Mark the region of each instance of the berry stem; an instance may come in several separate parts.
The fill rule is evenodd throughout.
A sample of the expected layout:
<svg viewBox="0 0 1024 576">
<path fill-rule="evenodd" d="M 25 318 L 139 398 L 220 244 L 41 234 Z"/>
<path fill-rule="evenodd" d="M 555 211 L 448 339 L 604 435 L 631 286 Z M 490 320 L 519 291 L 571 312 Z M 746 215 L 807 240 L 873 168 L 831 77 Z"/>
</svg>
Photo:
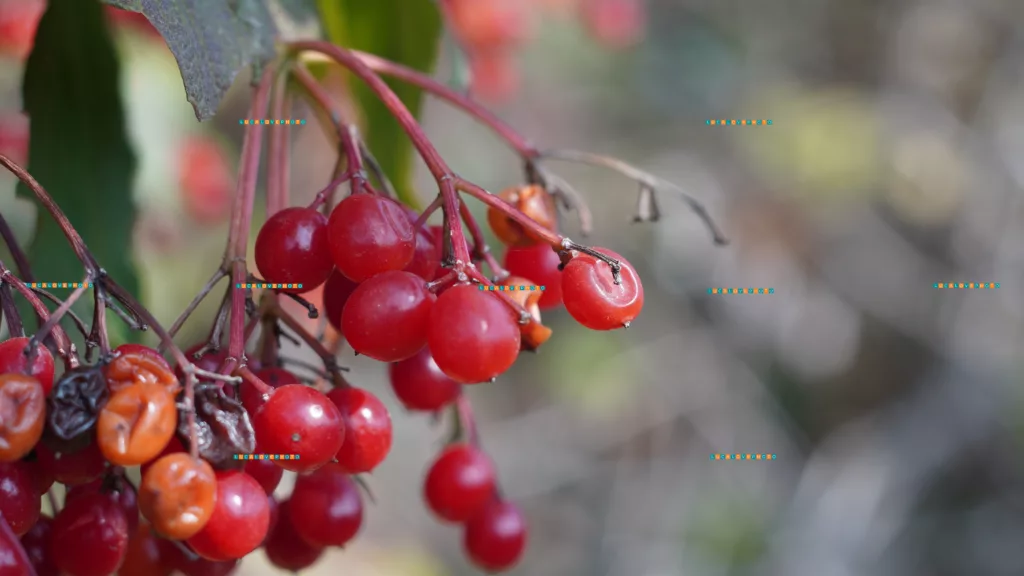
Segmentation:
<svg viewBox="0 0 1024 576">
<path fill-rule="evenodd" d="M 18 243 L 9 225 L 1 213 L 0 216 L 0 233 L 13 259 L 19 275 L 25 281 L 31 283 L 35 281 L 26 255 Z"/>
<path fill-rule="evenodd" d="M 267 384 L 252 372 L 248 366 L 242 366 L 237 369 L 235 373 L 240 377 L 241 381 L 247 382 L 256 388 L 257 392 L 262 395 L 273 393 L 274 388 Z"/>
<path fill-rule="evenodd" d="M 559 235 L 544 227 L 522 212 L 514 208 L 508 203 L 493 195 L 482 187 L 460 177 L 456 179 L 455 185 L 459 190 L 467 193 L 512 219 L 523 227 L 532 235 L 542 240 L 553 247 L 558 248 L 562 246 L 563 238 Z"/>
<path fill-rule="evenodd" d="M 209 280 L 204 285 L 199 292 L 182 312 L 172 325 L 168 331 L 171 336 L 175 336 L 187 320 L 205 298 L 220 281 L 229 274 L 226 268 L 222 266 L 216 270 Z M 163 345 L 159 349 L 163 351 Z"/>
<path fill-rule="evenodd" d="M 69 310 L 66 315 L 71 318 L 76 327 L 83 337 L 87 338 L 89 335 L 89 329 L 87 329 L 84 322 L 73 310 Z M 46 300 L 59 306 L 61 304 L 61 300 L 54 295 L 42 289 L 37 288 L 33 288 L 32 291 L 39 296 Z"/>
<path fill-rule="evenodd" d="M 41 325 L 45 327 L 51 317 L 49 310 L 32 290 L 6 267 L 4 263 L 0 262 L 0 279 L 2 279 L 4 289 L 3 300 L 5 307 L 3 311 L 8 323 L 11 335 L 24 336 L 24 327 L 19 313 L 14 305 L 13 295 L 10 291 L 10 286 L 14 287 L 31 305 L 40 321 Z M 63 358 L 68 368 L 78 367 L 78 359 L 74 352 L 73 344 L 62 327 L 54 322 L 47 330 L 46 334 L 52 335 L 56 346 L 58 355 Z M 35 346 L 27 346 L 26 350 L 34 354 Z"/>
<path fill-rule="evenodd" d="M 26 346 L 25 355 L 29 363 L 31 363 L 41 342 L 54 331 L 54 328 L 88 288 L 92 279 L 88 274 L 83 280 L 79 287 L 74 290 L 63 302 L 56 310 L 49 314 L 37 331 L 31 338 L 28 346 Z M 41 304 L 42 304 L 31 290 L 26 287 L 26 292 L 30 294 Z"/>
<path fill-rule="evenodd" d="M 503 291 L 495 291 L 494 294 L 514 311 L 518 316 L 518 323 L 524 325 L 532 320 L 532 315 L 521 305 L 517 302 L 507 293 Z M 469 278 L 485 286 L 493 286 L 492 282 L 477 270 L 474 269 L 469 272 Z"/>
<path fill-rule="evenodd" d="M 266 204 L 267 218 L 289 206 L 289 177 L 290 173 L 289 138 L 290 134 L 287 126 L 280 124 L 275 124 L 270 127 L 268 143 L 267 190 Z M 291 112 L 291 96 L 287 89 L 289 77 L 288 67 L 278 72 L 271 102 L 271 118 L 276 119 L 283 119 Z"/>
<path fill-rule="evenodd" d="M 276 300 L 265 299 L 260 303 L 264 316 L 278 320 L 286 326 L 311 348 L 314 353 L 318 356 L 331 377 L 332 383 L 335 387 L 345 387 L 349 385 L 343 377 L 340 368 L 337 363 L 335 355 L 322 344 L 315 336 L 311 334 L 294 318 L 283 309 Z"/>
<path fill-rule="evenodd" d="M 100 353 L 102 359 L 110 356 L 111 350 L 106 322 L 106 304 L 107 300 L 104 296 L 101 286 L 97 285 L 95 289 L 94 311 L 92 325 L 91 329 L 85 340 L 86 352 L 86 357 L 91 357 L 91 353 L 94 348 L 98 346 Z M 71 313 L 69 308 L 65 313 Z"/>
<path fill-rule="evenodd" d="M 244 138 L 235 202 L 233 206 L 226 259 L 231 268 L 230 303 L 230 318 L 228 348 L 228 360 L 243 361 L 244 354 L 245 304 L 245 292 L 234 287 L 245 282 L 247 277 L 246 258 L 258 176 L 263 131 L 262 126 L 257 124 L 248 128 Z M 273 77 L 273 69 L 268 67 L 254 91 L 249 118 L 262 118 L 267 109 Z"/>
<path fill-rule="evenodd" d="M 479 447 L 480 441 L 478 428 L 470 399 L 463 393 L 457 397 L 455 404 L 455 417 L 459 430 L 467 442 L 475 446 Z"/>
</svg>

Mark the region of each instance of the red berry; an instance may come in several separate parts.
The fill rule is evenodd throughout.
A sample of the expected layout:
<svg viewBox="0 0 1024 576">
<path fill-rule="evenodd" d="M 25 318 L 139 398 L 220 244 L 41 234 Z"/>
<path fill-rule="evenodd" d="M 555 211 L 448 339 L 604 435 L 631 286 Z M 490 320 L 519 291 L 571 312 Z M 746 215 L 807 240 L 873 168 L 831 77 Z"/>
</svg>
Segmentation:
<svg viewBox="0 0 1024 576">
<path fill-rule="evenodd" d="M 254 478 L 243 472 L 235 470 L 217 472 L 217 484 L 216 503 L 211 517 L 201 531 L 187 540 L 188 545 L 199 555 L 209 560 L 223 561 L 241 558 L 256 549 L 266 537 L 270 519 L 267 495 L 263 488 Z"/>
<path fill-rule="evenodd" d="M 96 442 L 92 442 L 77 452 L 53 452 L 43 443 L 37 444 L 36 449 L 38 462 L 56 481 L 69 486 L 86 483 L 101 477 L 106 467 L 106 462 Z"/>
<path fill-rule="evenodd" d="M 265 383 L 273 388 L 288 384 L 301 384 L 300 380 L 292 373 L 282 368 L 276 367 L 269 367 L 258 370 L 253 374 Z M 239 386 L 240 401 L 250 414 L 254 414 L 266 401 L 262 394 L 251 383 L 244 381 Z"/>
<path fill-rule="evenodd" d="M 99 493 L 90 493 L 67 501 L 54 520 L 50 546 L 50 552 L 59 569 L 70 576 L 105 576 L 116 572 L 123 563 L 128 549 L 129 533 L 128 523 L 121 508 L 111 498 Z"/>
<path fill-rule="evenodd" d="M 59 571 L 50 553 L 50 542 L 52 535 L 52 519 L 42 514 L 33 527 L 22 536 L 20 540 L 25 552 L 36 572 L 36 576 L 59 576 Z M 0 559 L 0 574 L 10 574 L 4 570 L 4 561 Z M 0 551 L 0 556 L 4 555 Z"/>
<path fill-rule="evenodd" d="M 156 350 L 148 346 L 130 343 L 126 343 L 117 347 L 113 352 L 118 355 L 125 355 L 138 354 L 146 356 L 162 364 L 168 370 L 172 369 L 167 360 Z"/>
<path fill-rule="evenodd" d="M 130 530 L 133 534 L 139 523 L 139 515 L 137 495 L 135 488 L 125 479 L 117 476 L 110 478 L 100 478 L 85 484 L 71 487 L 64 498 L 70 500 L 84 495 L 97 493 L 105 495 L 117 504 L 124 514 Z"/>
<path fill-rule="evenodd" d="M 30 559 L 16 534 L 11 529 L 4 517 L 0 513 L 0 574 L 14 576 L 32 574 L 33 564 Z"/>
<path fill-rule="evenodd" d="M 28 159 L 29 141 L 29 123 L 28 116 L 22 113 L 7 113 L 0 116 L 0 152 L 14 161 L 21 165 L 25 165 Z M 0 13 L 4 8 L 4 2 L 0 0 Z M 6 0 L 7 5 L 12 0 Z M 2 24 L 0 24 L 0 30 L 2 30 Z"/>
<path fill-rule="evenodd" d="M 0 5 L 0 54 L 10 55 L 20 59 L 25 58 L 31 52 L 38 24 L 46 8 L 46 2 L 39 0 L 1 0 Z"/>
<path fill-rule="evenodd" d="M 562 276 L 563 299 L 567 310 L 580 324 L 593 330 L 610 330 L 623 327 L 638 317 L 643 305 L 643 288 L 635 269 L 618 254 L 603 248 L 594 248 L 599 252 L 620 262 L 621 284 L 615 284 L 610 265 L 590 255 L 581 253 L 573 257 L 565 267 Z"/>
<path fill-rule="evenodd" d="M 225 152 L 219 143 L 205 135 L 189 137 L 182 144 L 179 150 L 178 165 L 179 188 L 186 213 L 196 222 L 206 225 L 218 224 L 226 219 L 230 212 L 235 188 L 235 179 L 232 168 Z"/>
<path fill-rule="evenodd" d="M 424 485 L 424 497 L 429 508 L 442 519 L 451 522 L 465 522 L 482 510 L 494 497 L 496 482 L 496 472 L 490 458 L 479 449 L 467 444 L 454 444 L 446 448 L 432 464 L 427 474 Z"/>
<path fill-rule="evenodd" d="M 272 495 L 282 479 L 284 470 L 280 467 L 270 460 L 254 460 L 245 462 L 244 471 L 255 479 L 261 486 L 267 495 Z"/>
<path fill-rule="evenodd" d="M 45 494 L 52 486 L 55 480 L 51 472 L 38 462 L 38 455 L 32 454 L 29 459 L 22 460 L 28 470 L 33 478 L 33 482 L 36 487 L 40 495 Z"/>
<path fill-rule="evenodd" d="M 415 230 L 415 246 L 413 258 L 404 271 L 415 274 L 427 281 L 433 280 L 440 263 L 441 252 L 440 247 L 435 238 L 435 234 L 431 228 L 424 224 Z M 415 223 L 420 215 L 413 210 L 406 208 L 411 222 Z"/>
<path fill-rule="evenodd" d="M 358 193 L 348 197 L 336 206 L 329 219 L 328 229 L 331 252 L 335 265 L 339 271 L 352 281 L 361 282 L 377 274 L 391 270 L 401 270 L 411 263 L 415 250 L 415 232 L 403 207 L 390 199 L 363 193 Z"/>
<path fill-rule="evenodd" d="M 49 350 L 40 344 L 34 357 L 31 367 L 27 366 L 27 360 L 23 353 L 28 344 L 30 339 L 26 337 L 15 337 L 0 343 L 0 373 L 21 373 L 35 377 L 43 387 L 46 396 L 48 396 L 53 387 L 54 375 L 54 363 L 53 358 Z"/>
<path fill-rule="evenodd" d="M 171 547 L 168 541 L 157 538 L 153 533 L 152 527 L 146 523 L 142 523 L 131 532 L 125 559 L 119 571 L 117 576 L 169 576 L 173 568 L 166 564 L 163 551 Z"/>
<path fill-rule="evenodd" d="M 255 247 L 255 263 L 267 283 L 301 284 L 302 288 L 288 289 L 283 291 L 297 294 L 311 291 L 325 282 L 333 268 L 328 240 L 327 219 L 318 211 L 303 207 L 294 207 L 284 209 L 270 217 L 262 227 L 257 237 Z"/>
<path fill-rule="evenodd" d="M 194 558 L 182 558 L 175 562 L 176 569 L 185 576 L 227 576 L 233 572 L 237 566 L 239 560 L 220 561 L 222 562 L 212 561 L 199 557 Z"/>
<path fill-rule="evenodd" d="M 621 49 L 635 44 L 643 38 L 646 18 L 644 3 L 640 0 L 589 0 L 580 4 L 582 18 L 590 33 L 601 43 L 612 48 Z"/>
<path fill-rule="evenodd" d="M 465 525 L 464 538 L 464 547 L 471 561 L 481 569 L 493 572 L 504 571 L 514 566 L 519 560 L 525 548 L 527 537 L 527 524 L 518 507 L 511 503 L 498 501 L 493 501 Z"/>
<path fill-rule="evenodd" d="M 209 351 L 205 353 L 198 359 L 195 358 L 195 353 L 205 347 L 205 343 L 200 343 L 184 351 L 184 356 L 198 368 L 211 372 L 216 372 L 227 357 L 227 350 Z M 180 366 L 175 366 L 175 373 L 182 385 L 186 382 L 185 375 Z M 252 363 L 250 363 L 250 369 L 252 369 Z"/>
<path fill-rule="evenodd" d="M 298 454 L 299 460 L 277 460 L 278 465 L 285 469 L 300 472 L 312 471 L 331 460 L 341 446 L 344 436 L 344 424 L 340 413 L 333 403 L 321 393 L 307 386 L 291 384 L 280 387 L 271 394 L 269 399 L 253 418 L 253 425 L 260 451 L 273 454 Z"/>
<path fill-rule="evenodd" d="M 299 536 L 289 510 L 290 501 L 280 502 L 278 519 L 275 526 L 268 536 L 264 544 L 264 549 L 270 563 L 283 570 L 297 572 L 311 566 L 319 559 L 323 552 L 323 548 L 311 545 Z"/>
<path fill-rule="evenodd" d="M 489 103 L 501 103 L 509 99 L 519 89 L 520 77 L 519 72 L 511 54 L 500 52 L 483 52 L 472 55 L 469 62 L 472 94 L 476 97 Z"/>
<path fill-rule="evenodd" d="M 415 355 L 402 361 L 389 365 L 389 378 L 396 396 L 408 410 L 437 411 L 454 401 L 461 391 L 461 386 L 442 372 L 433 359 L 428 348 L 423 348 Z"/>
<path fill-rule="evenodd" d="M 438 265 L 431 280 L 435 280 L 445 275 L 450 272 L 450 269 L 441 266 L 441 259 L 443 255 L 444 229 L 443 226 L 434 225 L 429 227 L 429 230 L 432 236 L 436 252 L 438 255 Z"/>
<path fill-rule="evenodd" d="M 448 0 L 445 4 L 448 9 L 446 14 L 449 18 L 453 29 L 463 42 L 474 51 L 492 51 L 496 49 L 504 49 L 519 43 L 526 39 L 529 31 L 528 13 L 522 3 L 515 0 Z"/>
<path fill-rule="evenodd" d="M 427 288 L 423 279 L 415 274 L 403 271 L 390 271 L 375 276 L 359 285 L 348 299 L 342 314 L 342 333 L 355 351 L 374 359 L 386 362 L 398 361 L 410 357 L 425 346 L 427 327 L 431 308 L 436 298 Z"/>
<path fill-rule="evenodd" d="M 330 391 L 327 396 L 337 407 L 344 422 L 344 440 L 336 455 L 337 462 L 346 472 L 353 474 L 371 471 L 384 460 L 390 450 L 392 439 L 392 424 L 388 410 L 378 398 L 365 390 L 353 387 L 340 387 Z"/>
<path fill-rule="evenodd" d="M 298 476 L 287 507 L 288 519 L 302 539 L 312 547 L 344 546 L 358 533 L 363 520 L 363 505 L 358 486 L 338 464 L 331 463 L 308 475 Z"/>
<path fill-rule="evenodd" d="M 342 316 L 345 304 L 350 296 L 359 285 L 350 280 L 334 269 L 328 279 L 323 290 L 323 313 L 328 321 L 340 333 L 342 329 Z"/>
<path fill-rule="evenodd" d="M 0 462 L 0 516 L 6 519 L 9 526 L 16 536 L 20 536 L 26 533 L 39 518 L 41 510 L 41 499 L 35 485 L 32 473 L 24 463 L 18 461 L 14 462 Z"/>
<path fill-rule="evenodd" d="M 433 307 L 428 328 L 428 342 L 431 354 L 439 368 L 455 381 L 465 384 L 473 384 L 488 381 L 504 372 L 513 364 L 519 353 L 521 340 L 519 326 L 512 310 L 496 296 L 471 285 L 459 285 L 451 288 L 440 295 Z"/>
<path fill-rule="evenodd" d="M 533 246 L 520 248 L 512 247 L 505 253 L 504 266 L 513 275 L 523 277 L 532 281 L 536 285 L 545 287 L 538 304 L 542 311 L 556 307 L 562 303 L 562 272 L 559 268 L 561 260 L 558 254 L 549 246 L 545 244 L 538 244 Z"/>
</svg>

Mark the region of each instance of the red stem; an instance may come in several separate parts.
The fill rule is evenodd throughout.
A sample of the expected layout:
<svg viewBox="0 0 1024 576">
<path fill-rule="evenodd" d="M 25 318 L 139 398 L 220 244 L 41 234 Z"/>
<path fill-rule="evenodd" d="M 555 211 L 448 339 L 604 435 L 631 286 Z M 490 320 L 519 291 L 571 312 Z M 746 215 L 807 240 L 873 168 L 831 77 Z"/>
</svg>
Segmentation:
<svg viewBox="0 0 1024 576">
<path fill-rule="evenodd" d="M 290 173 L 289 158 L 289 125 L 273 124 L 269 131 L 267 179 L 267 218 L 289 206 L 289 177 Z M 290 95 L 287 91 L 288 79 L 288 71 L 282 71 L 278 76 L 272 101 L 271 118 L 275 120 L 284 119 L 291 109 Z"/>
<path fill-rule="evenodd" d="M 0 263 L 0 275 L 4 281 L 12 285 L 30 304 L 44 325 L 48 323 L 51 316 L 49 310 L 32 290 L 20 279 L 15 276 Z M 57 351 L 64 361 L 67 368 L 77 367 L 79 361 L 71 352 L 71 340 L 59 324 L 52 326 L 50 331 L 57 345 Z"/>
<path fill-rule="evenodd" d="M 228 350 L 228 358 L 240 361 L 244 355 L 245 341 L 245 291 L 236 289 L 235 285 L 245 283 L 247 278 L 246 257 L 258 176 L 263 130 L 259 124 L 248 127 L 244 138 L 236 198 L 232 211 L 231 228 L 229 234 L 227 259 L 232 269 L 230 318 Z M 273 68 L 268 68 L 254 92 L 249 118 L 263 118 L 268 105 L 273 77 Z"/>
</svg>

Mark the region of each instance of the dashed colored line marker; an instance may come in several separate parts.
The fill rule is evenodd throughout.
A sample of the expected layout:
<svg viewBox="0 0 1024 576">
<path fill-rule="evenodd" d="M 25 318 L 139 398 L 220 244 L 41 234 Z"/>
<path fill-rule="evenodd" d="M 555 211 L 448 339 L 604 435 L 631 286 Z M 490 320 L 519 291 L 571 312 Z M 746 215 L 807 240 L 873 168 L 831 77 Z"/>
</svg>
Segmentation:
<svg viewBox="0 0 1024 576">
<path fill-rule="evenodd" d="M 706 125 L 713 126 L 756 126 L 773 125 L 772 120 L 758 119 L 710 119 L 706 121 Z"/>
<path fill-rule="evenodd" d="M 31 288 L 38 288 L 42 289 L 51 288 L 78 288 L 83 286 L 92 287 L 93 283 L 68 282 L 58 283 L 47 283 L 28 283 L 27 285 Z"/>
<path fill-rule="evenodd" d="M 776 460 L 776 454 L 755 454 L 745 453 L 731 454 L 718 453 L 710 455 L 710 460 Z"/>
<path fill-rule="evenodd" d="M 537 290 L 544 291 L 546 286 L 526 285 L 517 285 L 507 286 L 503 285 L 493 286 L 486 286 L 482 284 L 478 285 L 479 290 L 484 291 L 484 290 L 491 291 L 535 291 Z"/>
<path fill-rule="evenodd" d="M 240 119 L 238 124 L 242 125 L 304 125 L 308 122 L 303 119 Z"/>
<path fill-rule="evenodd" d="M 941 289 L 995 289 L 1000 288 L 1000 283 L 965 283 L 961 282 L 959 283 L 934 283 L 932 288 Z"/>
<path fill-rule="evenodd" d="M 774 294 L 774 288 L 708 288 L 708 294 Z"/>
<path fill-rule="evenodd" d="M 298 454 L 234 454 L 234 460 L 299 460 L 300 458 Z"/>
<path fill-rule="evenodd" d="M 241 289 L 261 288 L 266 289 L 300 289 L 304 286 L 301 284 L 284 284 L 262 283 L 247 283 L 245 284 L 236 284 L 236 288 Z"/>
</svg>

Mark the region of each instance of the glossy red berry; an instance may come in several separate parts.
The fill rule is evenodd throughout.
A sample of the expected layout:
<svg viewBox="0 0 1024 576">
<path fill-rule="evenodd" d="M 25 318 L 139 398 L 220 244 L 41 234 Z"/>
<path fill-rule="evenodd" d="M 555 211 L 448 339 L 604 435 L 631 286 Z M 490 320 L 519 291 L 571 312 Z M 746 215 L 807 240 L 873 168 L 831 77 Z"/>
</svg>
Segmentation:
<svg viewBox="0 0 1024 576">
<path fill-rule="evenodd" d="M 523 277 L 544 288 L 538 303 L 541 310 L 553 309 L 562 303 L 562 272 L 559 268 L 561 260 L 558 254 L 549 246 L 545 244 L 537 244 L 529 247 L 509 248 L 505 255 L 504 266 L 513 275 Z"/>
<path fill-rule="evenodd" d="M 254 375 L 272 388 L 276 388 L 288 384 L 301 384 L 299 378 L 289 371 L 279 367 L 267 367 L 256 371 Z M 266 400 L 261 392 L 252 384 L 244 380 L 239 386 L 239 390 L 240 400 L 242 404 L 250 414 L 255 414 L 258 409 L 264 404 Z"/>
<path fill-rule="evenodd" d="M 620 262 L 621 284 L 615 284 L 611 268 L 607 263 L 590 255 L 581 253 L 573 257 L 565 267 L 562 274 L 563 299 L 567 310 L 580 324 L 593 330 L 610 330 L 626 326 L 639 315 L 643 305 L 643 287 L 635 270 L 626 260 L 616 253 L 603 248 L 594 248 L 599 252 Z"/>
<path fill-rule="evenodd" d="M 278 520 L 264 543 L 264 549 L 267 557 L 271 564 L 283 570 L 297 572 L 311 566 L 319 559 L 323 552 L 323 547 L 314 546 L 300 537 L 291 518 L 290 507 L 290 501 L 284 501 L 279 504 Z"/>
<path fill-rule="evenodd" d="M 152 527 L 147 523 L 141 523 L 131 533 L 125 559 L 119 571 L 117 576 L 169 576 L 173 569 L 166 561 L 164 550 L 169 550 L 170 546 L 169 541 L 159 539 L 153 533 Z"/>
<path fill-rule="evenodd" d="M 198 359 L 195 358 L 195 353 L 204 348 L 206 344 L 200 343 L 184 351 L 185 357 L 197 367 L 203 370 L 211 372 L 216 372 L 227 357 L 227 350 L 209 351 L 205 353 Z M 181 383 L 184 385 L 185 381 L 185 375 L 180 366 L 175 366 L 175 373 Z M 252 367 L 250 362 L 250 369 Z"/>
<path fill-rule="evenodd" d="M 217 485 L 216 502 L 213 513 L 203 529 L 187 540 L 188 545 L 199 555 L 209 560 L 223 561 L 241 558 L 256 549 L 266 538 L 270 518 L 267 494 L 256 480 L 241 470 L 217 471 Z"/>
<path fill-rule="evenodd" d="M 167 360 L 155 349 L 141 344 L 126 343 L 119 346 L 113 351 L 116 356 L 125 355 L 138 354 L 146 356 L 162 364 L 168 370 L 172 369 Z"/>
<path fill-rule="evenodd" d="M 496 472 L 490 458 L 483 452 L 477 448 L 467 444 L 454 444 L 446 448 L 433 463 L 427 473 L 424 485 L 424 498 L 429 508 L 440 518 L 450 522 L 465 522 L 482 510 L 494 497 L 496 482 Z"/>
<path fill-rule="evenodd" d="M 31 451 L 41 438 L 45 424 L 46 400 L 43 388 L 37 379 L 23 374 L 0 374 L 0 461 L 14 461 L 20 459 Z"/>
<path fill-rule="evenodd" d="M 278 212 L 269 218 L 259 232 L 255 246 L 255 258 L 257 267 L 267 283 L 302 284 L 302 289 L 288 289 L 283 291 L 294 293 L 303 293 L 314 289 L 326 281 L 333 268 L 327 233 L 327 218 L 315 210 L 303 207 L 291 207 Z"/>
<path fill-rule="evenodd" d="M 377 274 L 391 270 L 401 270 L 411 263 L 415 250 L 415 232 L 404 208 L 399 204 L 389 199 L 375 195 L 359 193 L 348 197 L 337 205 L 329 218 L 328 227 L 330 245 L 334 263 L 338 270 L 352 281 L 361 282 Z"/>
<path fill-rule="evenodd" d="M 515 505 L 507 502 L 493 501 L 467 523 L 464 528 L 464 547 L 471 561 L 481 569 L 494 572 L 507 570 L 515 565 L 521 557 L 526 545 L 528 528 L 524 517 Z"/>
<path fill-rule="evenodd" d="M 18 373 L 30 375 L 37 379 L 43 388 L 45 395 L 49 395 L 54 383 L 54 363 L 52 355 L 46 347 L 40 344 L 30 367 L 23 352 L 31 339 L 24 337 L 15 337 L 0 343 L 0 373 Z"/>
<path fill-rule="evenodd" d="M 328 321 L 338 332 L 342 332 L 342 314 L 348 299 L 357 287 L 357 283 L 353 282 L 335 269 L 328 278 L 323 291 L 323 313 Z"/>
<path fill-rule="evenodd" d="M 358 486 L 339 465 L 331 463 L 310 474 L 298 477 L 287 508 L 290 522 L 303 540 L 313 547 L 344 546 L 358 533 L 363 520 L 363 505 Z"/>
<path fill-rule="evenodd" d="M 32 476 L 34 484 L 40 494 L 45 494 L 52 486 L 55 480 L 52 474 L 49 470 L 39 463 L 37 454 L 31 454 L 28 458 L 21 460 Z"/>
<path fill-rule="evenodd" d="M 521 340 L 518 322 L 512 310 L 494 294 L 479 290 L 475 285 L 459 285 L 451 288 L 440 295 L 432 308 L 428 332 L 428 343 L 431 354 L 439 368 L 455 381 L 465 384 L 474 384 L 488 381 L 504 372 L 513 364 L 519 353 Z"/>
<path fill-rule="evenodd" d="M 50 551 L 58 567 L 69 576 L 106 576 L 117 571 L 125 559 L 130 535 L 127 521 L 121 508 L 111 498 L 99 493 L 90 493 L 67 501 L 54 520 L 50 546 Z"/>
<path fill-rule="evenodd" d="M 41 510 L 41 498 L 36 488 L 33 476 L 27 466 L 21 461 L 0 463 L 0 516 L 6 519 L 9 526 L 16 536 L 20 536 L 26 533 L 39 518 Z"/>
<path fill-rule="evenodd" d="M 327 396 L 337 407 L 344 422 L 344 440 L 336 455 L 337 461 L 343 470 L 351 474 L 369 472 L 382 462 L 390 451 L 392 440 L 392 423 L 388 410 L 377 397 L 365 390 L 353 387 L 340 387 L 330 391 Z"/>
<path fill-rule="evenodd" d="M 292 384 L 280 387 L 271 394 L 269 399 L 252 419 L 258 445 L 262 452 L 274 454 L 298 454 L 299 460 L 277 460 L 278 465 L 285 469 L 300 472 L 312 471 L 331 460 L 341 446 L 344 436 L 344 425 L 341 415 L 336 407 L 326 396 L 308 386 Z"/>
<path fill-rule="evenodd" d="M 31 575 L 34 566 L 17 536 L 11 529 L 4 517 L 0 514 L 0 574 L 14 576 Z"/>
<path fill-rule="evenodd" d="M 22 536 L 20 540 L 26 554 L 35 570 L 36 576 L 59 576 L 59 571 L 50 553 L 50 542 L 52 534 L 52 518 L 42 514 L 33 527 Z M 4 570 L 4 561 L 0 559 L 0 574 L 5 575 L 11 573 Z M 5 555 L 0 551 L 0 556 Z"/>
<path fill-rule="evenodd" d="M 439 257 L 438 265 L 434 273 L 432 280 L 435 280 L 449 273 L 451 269 L 445 268 L 441 265 L 441 259 L 443 257 L 444 230 L 443 226 L 434 225 L 429 227 L 429 231 L 432 236 L 434 242 L 435 250 Z"/>
<path fill-rule="evenodd" d="M 431 308 L 437 298 L 427 289 L 424 279 L 414 274 L 403 271 L 388 271 L 373 277 L 359 285 L 347 300 L 342 316 L 342 333 L 355 351 L 374 359 L 386 362 L 398 361 L 410 357 L 426 345 L 427 327 Z"/>
<path fill-rule="evenodd" d="M 118 505 L 124 514 L 130 530 L 133 534 L 139 523 L 139 515 L 137 493 L 132 484 L 123 477 L 112 476 L 98 479 L 85 484 L 70 487 L 64 499 L 68 500 L 89 494 L 102 494 L 109 498 Z"/>
<path fill-rule="evenodd" d="M 272 495 L 281 481 L 284 472 L 283 468 L 276 465 L 274 461 L 268 460 L 253 460 L 245 462 L 244 471 L 255 479 L 261 486 L 267 495 Z"/>
<path fill-rule="evenodd" d="M 441 253 L 439 244 L 435 238 L 435 232 L 428 226 L 424 224 L 415 231 L 415 246 L 413 258 L 404 271 L 413 273 L 427 281 L 432 281 L 440 264 Z M 408 208 L 407 212 L 411 222 L 415 223 L 420 215 Z"/>
<path fill-rule="evenodd" d="M 438 411 L 455 400 L 461 392 L 461 385 L 450 378 L 442 372 L 433 359 L 428 348 L 425 347 L 412 357 L 389 365 L 389 379 L 396 396 L 407 409 L 421 411 Z"/>
<path fill-rule="evenodd" d="M 56 481 L 69 486 L 87 483 L 100 477 L 106 468 L 106 461 L 96 442 L 91 442 L 86 446 L 76 452 L 54 452 L 43 443 L 38 444 L 36 448 L 37 461 Z"/>
</svg>

